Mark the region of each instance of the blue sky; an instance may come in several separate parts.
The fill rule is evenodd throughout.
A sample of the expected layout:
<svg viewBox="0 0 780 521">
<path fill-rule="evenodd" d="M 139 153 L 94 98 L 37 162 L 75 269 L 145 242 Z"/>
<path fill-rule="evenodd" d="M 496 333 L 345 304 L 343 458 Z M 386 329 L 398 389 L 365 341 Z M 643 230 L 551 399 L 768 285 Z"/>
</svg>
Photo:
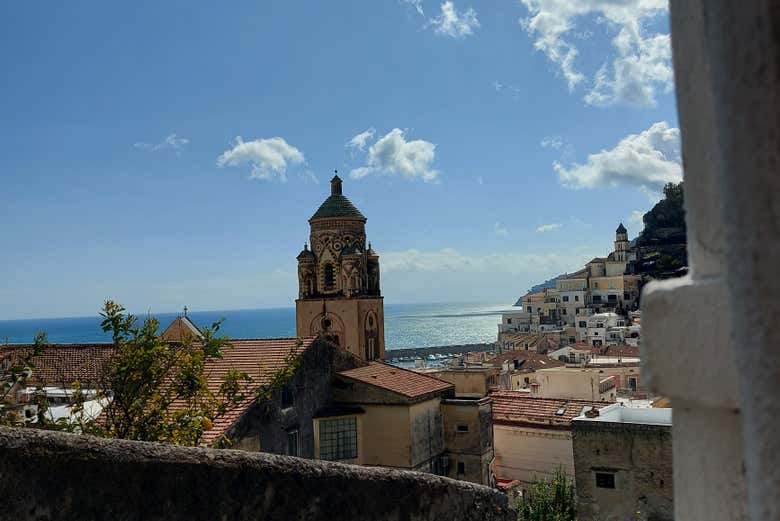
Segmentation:
<svg viewBox="0 0 780 521">
<path fill-rule="evenodd" d="M 225 4 L 200 2 L 6 2 L 0 8 L 0 174 L 3 198 L 0 207 L 0 319 L 94 314 L 106 298 L 121 300 L 130 310 L 233 309 L 292 305 L 297 292 L 295 257 L 308 237 L 308 219 L 326 195 L 334 168 L 345 178 L 345 194 L 366 214 L 369 238 L 381 257 L 384 295 L 388 302 L 485 301 L 510 304 L 534 282 L 578 267 L 589 257 L 609 251 L 618 222 L 624 221 L 632 237 L 642 229 L 635 216 L 651 207 L 663 182 L 681 178 L 665 4 L 651 0 L 412 1 L 404 0 L 317 2 L 269 0 Z"/>
</svg>

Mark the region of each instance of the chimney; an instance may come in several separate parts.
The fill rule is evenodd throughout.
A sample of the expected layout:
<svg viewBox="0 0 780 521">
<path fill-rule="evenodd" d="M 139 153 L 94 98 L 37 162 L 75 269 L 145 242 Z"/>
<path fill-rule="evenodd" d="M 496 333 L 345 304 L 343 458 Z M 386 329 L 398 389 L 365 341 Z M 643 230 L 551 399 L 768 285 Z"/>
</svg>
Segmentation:
<svg viewBox="0 0 780 521">
<path fill-rule="evenodd" d="M 342 181 L 337 174 L 331 179 L 331 195 L 342 195 Z"/>
</svg>

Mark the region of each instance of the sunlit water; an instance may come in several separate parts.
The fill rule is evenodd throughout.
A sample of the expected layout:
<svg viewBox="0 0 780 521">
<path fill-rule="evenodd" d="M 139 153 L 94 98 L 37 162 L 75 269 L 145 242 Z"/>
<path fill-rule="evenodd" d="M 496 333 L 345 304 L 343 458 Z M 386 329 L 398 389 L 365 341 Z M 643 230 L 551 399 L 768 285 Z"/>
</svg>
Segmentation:
<svg viewBox="0 0 780 521">
<path fill-rule="evenodd" d="M 425 347 L 490 342 L 495 341 L 501 311 L 511 310 L 511 305 L 462 304 L 386 304 L 385 309 L 385 328 L 386 346 L 388 350 L 404 348 Z M 269 309 L 191 312 L 187 315 L 198 325 L 207 325 L 224 318 L 221 332 L 233 338 L 258 338 L 287 337 L 295 335 L 295 308 Z M 0 341 L 14 343 L 31 342 L 36 331 L 46 331 L 50 342 L 89 342 L 110 341 L 110 336 L 100 330 L 100 316 L 88 317 L 18 320 L 0 321 Z M 176 317 L 176 313 L 154 314 L 164 327 Z"/>
</svg>

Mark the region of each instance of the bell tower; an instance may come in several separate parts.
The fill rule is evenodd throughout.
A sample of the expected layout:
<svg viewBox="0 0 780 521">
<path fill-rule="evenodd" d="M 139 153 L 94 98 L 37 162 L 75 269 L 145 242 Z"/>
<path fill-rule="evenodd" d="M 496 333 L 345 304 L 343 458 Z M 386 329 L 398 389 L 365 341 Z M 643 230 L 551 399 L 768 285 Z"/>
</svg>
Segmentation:
<svg viewBox="0 0 780 521">
<path fill-rule="evenodd" d="M 366 240 L 365 226 L 366 218 L 342 193 L 342 181 L 336 174 L 331 181 L 331 193 L 309 220 L 310 226 L 309 242 L 298 256 L 299 297 L 296 301 L 296 328 L 298 336 L 322 335 L 364 360 L 385 359 L 384 336 L 383 298 L 380 290 L 379 257 Z"/>
<path fill-rule="evenodd" d="M 629 261 L 628 257 L 630 246 L 626 229 L 621 222 L 616 230 L 616 237 L 614 245 L 615 260 L 622 261 Z"/>
</svg>

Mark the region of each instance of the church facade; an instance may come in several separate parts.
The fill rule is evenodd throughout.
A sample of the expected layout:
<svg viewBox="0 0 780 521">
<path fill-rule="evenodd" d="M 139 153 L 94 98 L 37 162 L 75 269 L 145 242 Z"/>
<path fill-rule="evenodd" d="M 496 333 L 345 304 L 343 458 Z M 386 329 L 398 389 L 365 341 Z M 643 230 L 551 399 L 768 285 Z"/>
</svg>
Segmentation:
<svg viewBox="0 0 780 521">
<path fill-rule="evenodd" d="M 296 301 L 296 334 L 300 337 L 323 335 L 329 340 L 364 360 L 381 360 L 385 357 L 383 300 L 380 287 L 379 257 L 367 241 L 365 229 L 366 217 L 342 194 L 342 180 L 336 175 L 331 181 L 331 193 L 310 219 L 310 239 L 298 256 L 299 297 Z"/>
</svg>

